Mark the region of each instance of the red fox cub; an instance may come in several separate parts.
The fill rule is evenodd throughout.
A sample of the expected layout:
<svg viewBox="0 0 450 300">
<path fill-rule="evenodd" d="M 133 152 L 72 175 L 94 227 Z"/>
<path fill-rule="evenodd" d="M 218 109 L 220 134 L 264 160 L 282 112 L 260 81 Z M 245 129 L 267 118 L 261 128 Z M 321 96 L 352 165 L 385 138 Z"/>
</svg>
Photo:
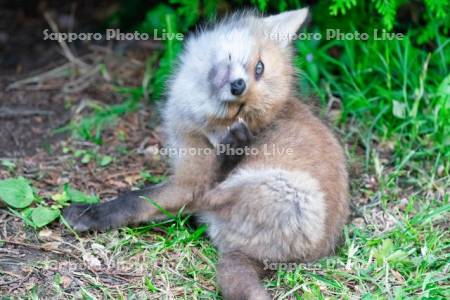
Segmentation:
<svg viewBox="0 0 450 300">
<path fill-rule="evenodd" d="M 185 212 L 197 215 L 208 227 L 208 235 L 220 252 L 217 270 L 218 283 L 225 299 L 271 299 L 259 279 L 264 273 L 264 262 L 309 262 L 332 253 L 348 216 L 348 183 L 345 158 L 340 145 L 328 128 L 301 102 L 297 94 L 296 80 L 291 41 L 307 17 L 307 9 L 300 9 L 262 18 L 248 13 L 235 14 L 211 28 L 200 31 L 188 40 L 179 60 L 178 68 L 168 85 L 168 98 L 163 111 L 163 124 L 171 153 L 170 159 L 173 175 L 164 184 L 125 194 L 112 201 L 96 205 L 72 205 L 65 210 L 65 217 L 76 231 L 101 230 L 166 218 L 159 208 L 176 214 L 183 206 Z M 144 199 L 139 196 L 151 198 L 157 205 Z M 228 151 L 216 151 L 225 145 Z"/>
</svg>

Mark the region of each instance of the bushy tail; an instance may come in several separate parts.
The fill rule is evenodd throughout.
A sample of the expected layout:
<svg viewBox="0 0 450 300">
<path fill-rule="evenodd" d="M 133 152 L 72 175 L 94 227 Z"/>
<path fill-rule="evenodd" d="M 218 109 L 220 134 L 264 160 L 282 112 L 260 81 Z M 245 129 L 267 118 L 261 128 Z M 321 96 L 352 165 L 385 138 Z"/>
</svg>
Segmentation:
<svg viewBox="0 0 450 300">
<path fill-rule="evenodd" d="M 222 255 L 219 260 L 217 268 L 217 272 L 218 282 L 221 288 L 224 299 L 231 300 L 251 299 L 252 300 L 269 300 L 271 298 L 260 282 L 260 275 L 263 273 L 262 266 L 255 261 L 249 258 L 240 252 L 230 252 Z"/>
</svg>

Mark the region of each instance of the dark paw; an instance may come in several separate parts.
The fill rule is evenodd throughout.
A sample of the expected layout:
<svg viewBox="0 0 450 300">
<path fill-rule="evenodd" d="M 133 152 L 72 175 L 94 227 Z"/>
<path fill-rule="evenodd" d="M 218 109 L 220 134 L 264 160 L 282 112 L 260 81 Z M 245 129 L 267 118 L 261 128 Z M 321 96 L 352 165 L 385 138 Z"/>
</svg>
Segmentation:
<svg viewBox="0 0 450 300">
<path fill-rule="evenodd" d="M 220 154 L 221 158 L 225 164 L 232 164 L 237 162 L 242 159 L 246 152 L 244 148 L 249 147 L 253 139 L 253 136 L 249 129 L 247 124 L 241 119 L 231 125 L 228 131 L 220 143 L 222 146 L 222 150 Z"/>
<path fill-rule="evenodd" d="M 228 131 L 222 140 L 220 144 L 228 145 L 230 149 L 240 149 L 250 145 L 251 141 L 253 140 L 253 136 L 244 120 L 243 121 L 240 117 L 239 120 L 233 123 L 228 129 Z"/>
<path fill-rule="evenodd" d="M 220 144 L 227 145 L 232 149 L 244 148 L 245 146 L 249 146 L 253 138 L 253 136 L 248 127 L 247 123 L 240 118 L 229 127 L 228 131 L 222 140 Z"/>
<path fill-rule="evenodd" d="M 91 230 L 96 230 L 103 231 L 108 229 L 110 227 L 104 221 L 105 216 L 101 216 L 100 205 L 81 205 L 73 204 L 63 210 L 63 215 L 65 219 L 74 230 L 78 232 L 83 232 Z"/>
</svg>

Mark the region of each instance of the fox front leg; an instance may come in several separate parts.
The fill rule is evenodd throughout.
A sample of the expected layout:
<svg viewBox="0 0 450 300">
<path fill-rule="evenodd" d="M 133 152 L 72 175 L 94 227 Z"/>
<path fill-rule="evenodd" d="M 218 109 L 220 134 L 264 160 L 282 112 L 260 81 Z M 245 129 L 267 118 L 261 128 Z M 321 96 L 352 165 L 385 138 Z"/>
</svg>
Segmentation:
<svg viewBox="0 0 450 300">
<path fill-rule="evenodd" d="M 164 214 L 149 200 L 159 195 L 165 187 L 162 185 L 157 185 L 137 191 L 127 192 L 119 195 L 116 199 L 103 203 L 91 205 L 80 205 L 74 204 L 64 209 L 63 216 L 75 231 L 82 232 L 91 230 L 100 231 L 105 231 L 109 229 L 117 228 L 122 226 L 141 223 L 151 219 L 155 219 L 164 218 Z"/>
</svg>

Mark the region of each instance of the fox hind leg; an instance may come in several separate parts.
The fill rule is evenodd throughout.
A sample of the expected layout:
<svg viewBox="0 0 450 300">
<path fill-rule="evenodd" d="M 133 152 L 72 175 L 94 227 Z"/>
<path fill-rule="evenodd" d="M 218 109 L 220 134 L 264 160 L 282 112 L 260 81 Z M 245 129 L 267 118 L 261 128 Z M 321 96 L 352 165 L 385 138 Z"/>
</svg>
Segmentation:
<svg viewBox="0 0 450 300">
<path fill-rule="evenodd" d="M 260 282 L 260 277 L 263 273 L 263 269 L 261 264 L 249 258 L 239 251 L 235 251 L 221 254 L 217 267 L 217 275 L 218 283 L 222 291 L 224 299 L 231 300 L 239 299 L 260 300 L 269 300 L 271 298 Z"/>
</svg>

